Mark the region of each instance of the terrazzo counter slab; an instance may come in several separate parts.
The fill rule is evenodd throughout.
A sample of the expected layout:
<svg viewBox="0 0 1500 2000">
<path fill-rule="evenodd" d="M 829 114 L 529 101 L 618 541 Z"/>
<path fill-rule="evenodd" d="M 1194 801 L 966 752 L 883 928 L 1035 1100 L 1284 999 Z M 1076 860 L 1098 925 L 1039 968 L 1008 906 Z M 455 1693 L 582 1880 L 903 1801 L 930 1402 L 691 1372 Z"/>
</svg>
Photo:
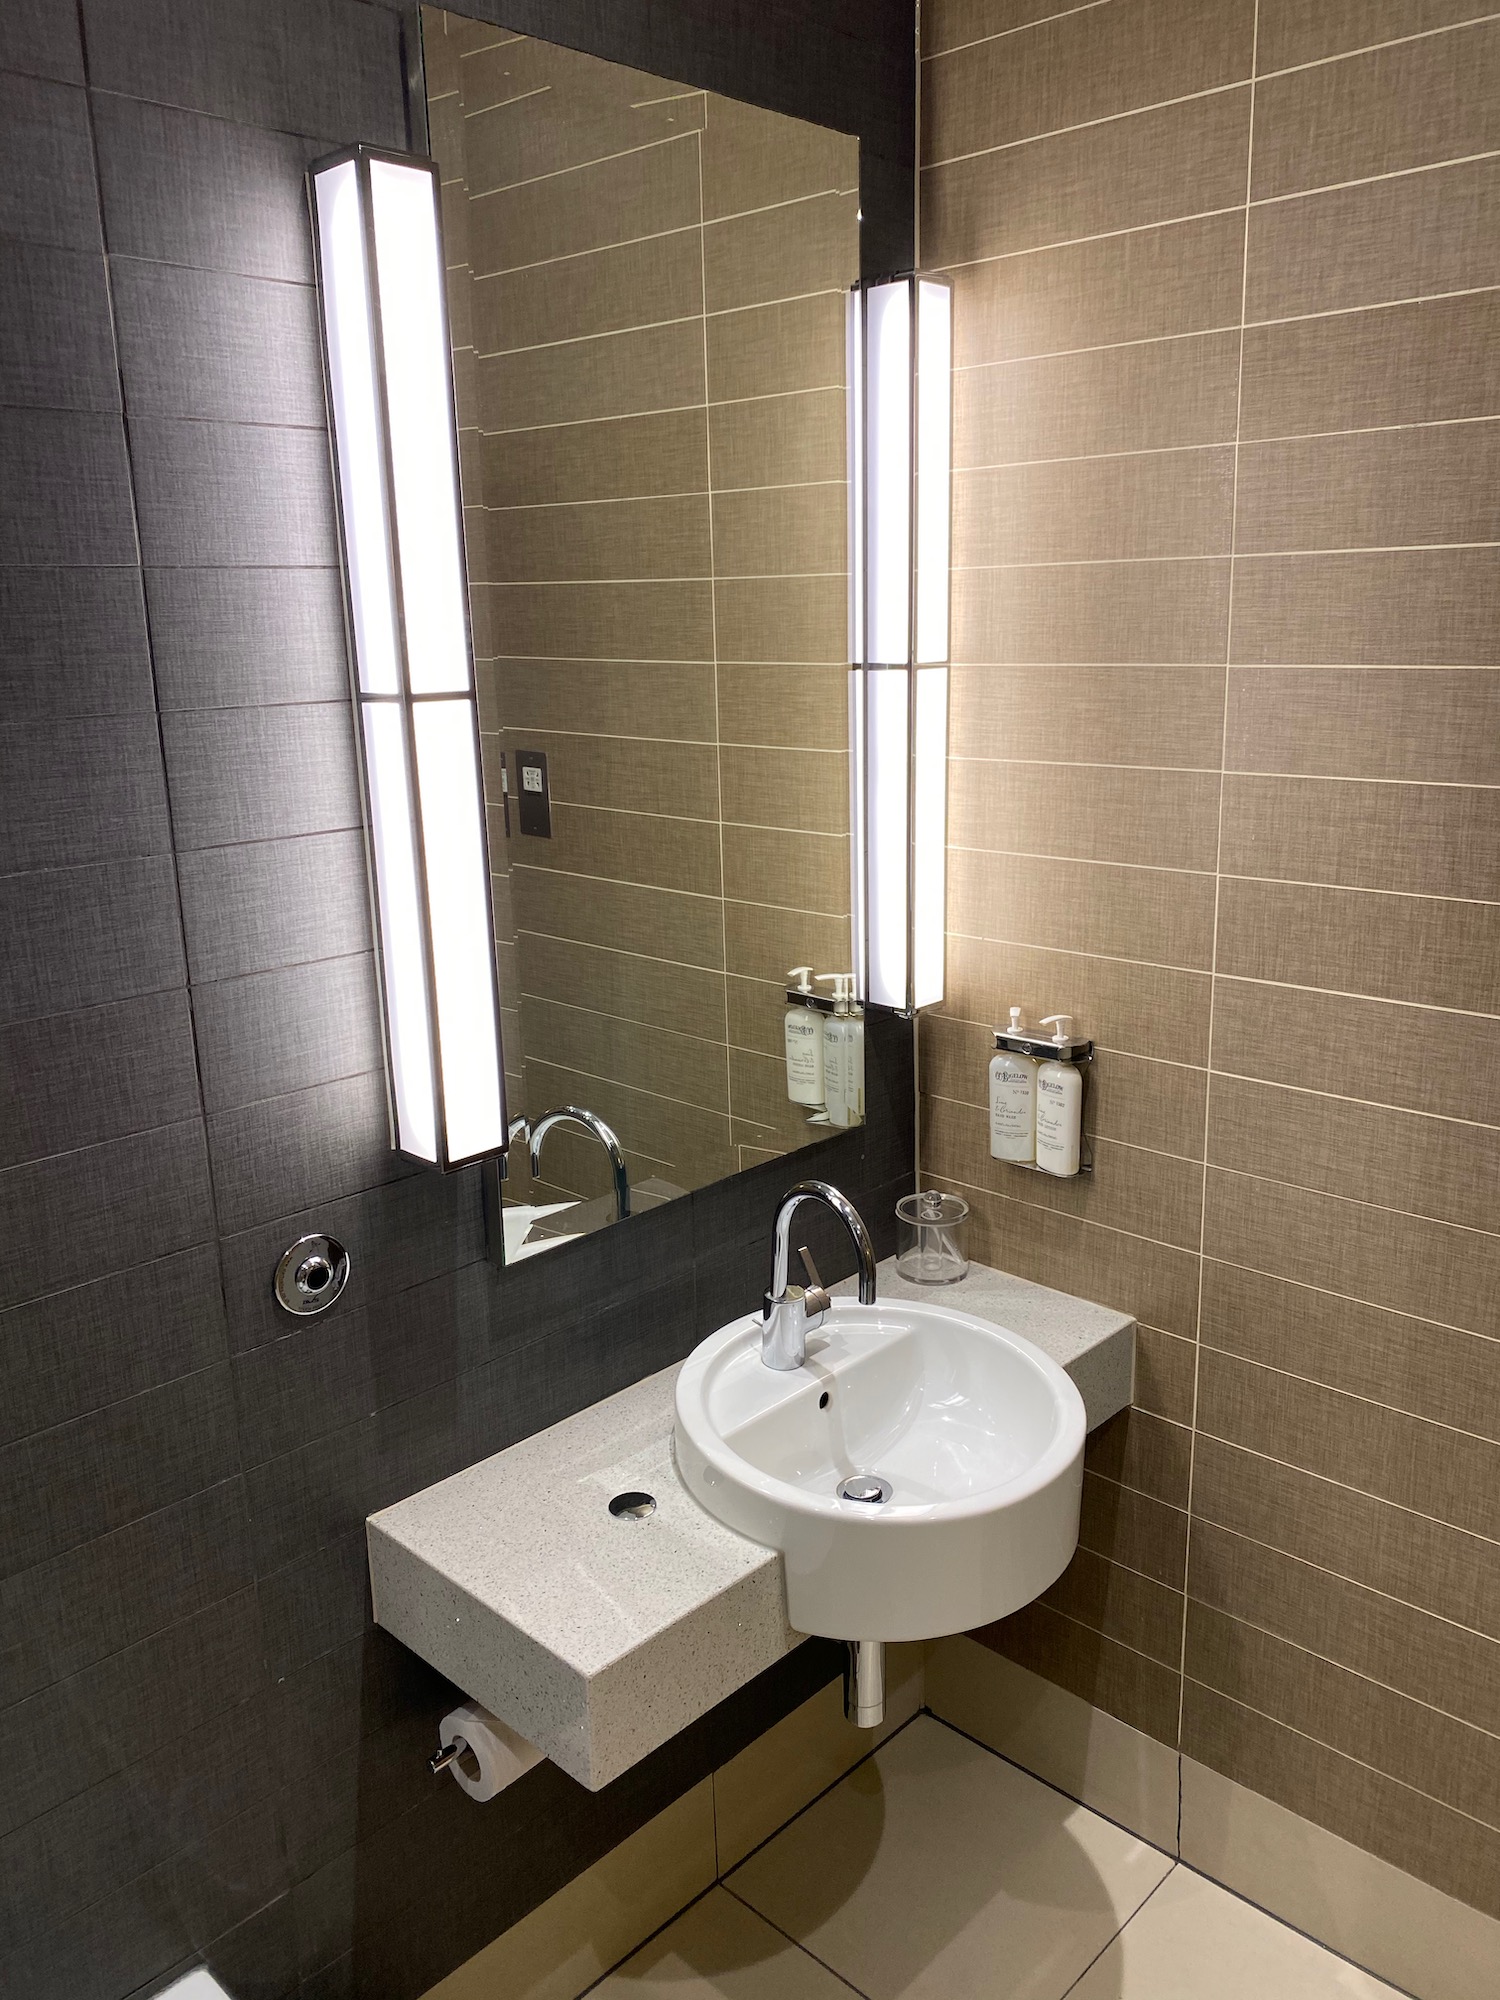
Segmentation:
<svg viewBox="0 0 1500 2000">
<path fill-rule="evenodd" d="M 780 1556 L 721 1525 L 699 1507 L 679 1480 L 672 1457 L 674 1366 L 368 1519 L 367 1538 L 376 1621 L 591 1790 L 606 1784 L 800 1643 L 787 1623 Z M 656 1513 L 639 1522 L 610 1515 L 611 1497 L 642 1489 L 657 1499 Z"/>
<path fill-rule="evenodd" d="M 801 1643 L 787 1621 L 781 1556 L 719 1524 L 694 1502 L 677 1475 L 672 1448 L 676 1367 L 672 1367 L 368 1519 L 367 1539 L 376 1621 L 591 1790 L 609 1782 Z M 1129 1404 L 1135 1323 L 1126 1315 L 981 1267 L 942 1290 L 904 1284 L 890 1260 L 879 1268 L 878 1297 L 944 1303 L 1020 1332 L 1060 1363 L 1080 1388 L 1090 1429 Z M 633 1489 L 655 1496 L 656 1513 L 639 1522 L 610 1515 L 610 1498 Z"/>
<path fill-rule="evenodd" d="M 904 1299 L 948 1306 L 1023 1335 L 1066 1370 L 1084 1400 L 1088 1428 L 1092 1430 L 1130 1405 L 1133 1389 L 1136 1323 L 1131 1315 L 974 1263 L 963 1280 L 941 1287 L 911 1284 L 898 1276 L 894 1257 L 878 1266 L 877 1299 L 884 1301 Z M 858 1282 L 852 1277 L 829 1288 L 837 1296 L 855 1296 Z"/>
</svg>

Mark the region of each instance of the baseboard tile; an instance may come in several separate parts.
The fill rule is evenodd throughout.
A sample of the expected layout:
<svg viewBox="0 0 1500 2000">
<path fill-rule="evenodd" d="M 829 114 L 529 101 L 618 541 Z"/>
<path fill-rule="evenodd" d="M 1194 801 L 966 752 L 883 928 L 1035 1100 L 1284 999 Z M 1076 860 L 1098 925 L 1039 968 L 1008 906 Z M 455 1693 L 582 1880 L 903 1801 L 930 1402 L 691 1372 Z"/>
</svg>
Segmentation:
<svg viewBox="0 0 1500 2000">
<path fill-rule="evenodd" d="M 1181 1856 L 1184 1862 L 1374 1974 L 1423 2000 L 1493 2000 L 1500 1991 L 1500 1922 L 1190 1758 L 1182 1758 Z"/>
<path fill-rule="evenodd" d="M 937 1640 L 928 1647 L 925 1677 L 927 1705 L 936 1716 L 1166 1852 L 1176 1854 L 1178 1830 L 1178 1757 L 1174 1750 L 966 1636 Z"/>
<path fill-rule="evenodd" d="M 887 1651 L 887 1697 L 885 1721 L 878 1730 L 860 1730 L 844 1720 L 842 1685 L 835 1681 L 808 1700 L 718 1770 L 713 1779 L 719 1868 L 726 1873 L 920 1710 L 924 1700 L 925 1646 L 892 1644 Z"/>
<path fill-rule="evenodd" d="M 715 1882 L 716 1874 L 712 1782 L 707 1777 L 427 1992 L 423 2000 L 574 2000 Z"/>
</svg>

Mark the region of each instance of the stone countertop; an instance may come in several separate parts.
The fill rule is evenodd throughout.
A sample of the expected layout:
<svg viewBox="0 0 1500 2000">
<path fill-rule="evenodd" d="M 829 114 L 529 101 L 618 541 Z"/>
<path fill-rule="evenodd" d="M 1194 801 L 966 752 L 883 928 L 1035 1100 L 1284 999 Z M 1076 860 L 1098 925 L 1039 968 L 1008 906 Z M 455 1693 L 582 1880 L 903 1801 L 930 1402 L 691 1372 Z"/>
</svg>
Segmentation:
<svg viewBox="0 0 1500 2000">
<path fill-rule="evenodd" d="M 376 1621 L 590 1789 L 599 1789 L 800 1643 L 787 1621 L 780 1556 L 721 1525 L 699 1507 L 678 1478 L 672 1454 L 674 1366 L 374 1516 L 366 1524 Z M 1082 1393 L 1091 1429 L 1129 1403 L 1135 1323 L 1127 1316 L 982 1267 L 944 1289 L 904 1284 L 890 1259 L 879 1268 L 880 1297 L 930 1299 L 999 1323 L 1035 1342 L 1067 1369 Z M 642 1522 L 616 1518 L 607 1511 L 611 1496 L 637 1488 L 655 1496 L 657 1511 Z"/>
<path fill-rule="evenodd" d="M 592 1790 L 597 1790 L 801 1642 L 787 1623 L 780 1555 L 719 1524 L 693 1500 L 676 1473 L 672 1447 L 675 1365 L 369 1519 L 367 1537 L 376 1621 Z M 608 1500 L 631 1489 L 648 1491 L 657 1501 L 656 1513 L 639 1522 L 610 1515 Z"/>
</svg>

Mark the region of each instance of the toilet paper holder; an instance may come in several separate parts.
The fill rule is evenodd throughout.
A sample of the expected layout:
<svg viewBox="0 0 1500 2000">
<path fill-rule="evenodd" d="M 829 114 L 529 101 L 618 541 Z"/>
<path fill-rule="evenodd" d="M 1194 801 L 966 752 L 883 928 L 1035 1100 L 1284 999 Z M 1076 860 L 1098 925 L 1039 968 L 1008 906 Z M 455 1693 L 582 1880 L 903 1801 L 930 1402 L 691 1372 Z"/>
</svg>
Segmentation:
<svg viewBox="0 0 1500 2000">
<path fill-rule="evenodd" d="M 463 1791 L 478 1802 L 486 1802 L 544 1759 L 544 1752 L 475 1701 L 463 1701 L 439 1722 L 439 1751 L 427 1761 L 432 1776 L 448 1772 Z"/>
<path fill-rule="evenodd" d="M 449 1766 L 458 1761 L 466 1754 L 472 1755 L 466 1742 L 461 1739 L 443 1746 L 428 1762 L 429 1772 L 435 1777 L 441 1775 Z"/>
</svg>

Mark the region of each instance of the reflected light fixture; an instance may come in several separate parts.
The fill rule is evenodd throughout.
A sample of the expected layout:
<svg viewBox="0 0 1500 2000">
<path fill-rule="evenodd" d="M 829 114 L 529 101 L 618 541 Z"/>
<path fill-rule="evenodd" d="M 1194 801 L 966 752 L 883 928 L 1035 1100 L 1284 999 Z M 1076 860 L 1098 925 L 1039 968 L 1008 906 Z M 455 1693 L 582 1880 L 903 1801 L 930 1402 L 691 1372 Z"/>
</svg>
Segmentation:
<svg viewBox="0 0 1500 2000">
<path fill-rule="evenodd" d="M 951 495 L 951 287 L 946 279 L 910 274 L 856 285 L 849 298 L 847 335 L 852 916 L 856 981 L 862 1000 L 909 1013 L 943 998 Z"/>
<path fill-rule="evenodd" d="M 427 160 L 360 146 L 317 161 L 308 174 L 346 594 L 352 688 L 363 783 L 394 1147 L 445 1170 L 504 1152 L 507 1133 L 497 978 L 440 227 L 438 168 Z"/>
</svg>

